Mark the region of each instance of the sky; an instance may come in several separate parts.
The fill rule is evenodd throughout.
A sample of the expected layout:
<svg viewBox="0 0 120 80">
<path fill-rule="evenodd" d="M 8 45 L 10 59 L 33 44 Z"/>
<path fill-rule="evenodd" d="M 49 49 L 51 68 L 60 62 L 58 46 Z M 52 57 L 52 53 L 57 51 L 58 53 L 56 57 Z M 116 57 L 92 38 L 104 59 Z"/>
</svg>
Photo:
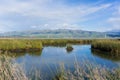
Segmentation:
<svg viewBox="0 0 120 80">
<path fill-rule="evenodd" d="M 76 29 L 92 31 L 98 31 L 102 32 L 111 30 L 115 30 L 120 29 L 120 0 L 0 0 L 0 32 L 16 31 L 35 30 L 54 29 Z"/>
</svg>

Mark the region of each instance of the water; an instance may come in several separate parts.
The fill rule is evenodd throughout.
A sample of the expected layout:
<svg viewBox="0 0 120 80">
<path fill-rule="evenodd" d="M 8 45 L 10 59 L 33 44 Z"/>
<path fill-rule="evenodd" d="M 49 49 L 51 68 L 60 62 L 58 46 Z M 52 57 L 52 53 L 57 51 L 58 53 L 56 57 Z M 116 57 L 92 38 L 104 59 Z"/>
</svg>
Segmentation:
<svg viewBox="0 0 120 80">
<path fill-rule="evenodd" d="M 76 61 L 78 64 L 89 64 L 86 62 L 93 63 L 96 65 L 99 65 L 103 67 L 109 68 L 109 69 L 118 67 L 120 63 L 120 58 L 115 58 L 110 56 L 104 55 L 99 52 L 92 51 L 91 49 L 91 45 L 73 45 L 73 49 L 74 48 L 72 51 L 68 51 L 67 52 L 66 47 L 52 47 L 54 46 L 43 47 L 45 48 L 41 51 L 43 52 L 33 53 L 24 53 L 20 55 L 16 54 L 18 55 L 16 58 L 16 62 L 20 64 L 24 64 L 24 67 L 27 75 L 34 75 L 34 70 L 35 71 L 41 72 L 40 73 L 44 80 L 52 79 L 52 77 L 54 77 L 59 70 L 60 69 L 58 69 L 60 65 L 64 64 L 65 68 L 65 69 L 74 70 L 75 65 Z M 32 72 L 33 74 L 31 74 Z"/>
</svg>

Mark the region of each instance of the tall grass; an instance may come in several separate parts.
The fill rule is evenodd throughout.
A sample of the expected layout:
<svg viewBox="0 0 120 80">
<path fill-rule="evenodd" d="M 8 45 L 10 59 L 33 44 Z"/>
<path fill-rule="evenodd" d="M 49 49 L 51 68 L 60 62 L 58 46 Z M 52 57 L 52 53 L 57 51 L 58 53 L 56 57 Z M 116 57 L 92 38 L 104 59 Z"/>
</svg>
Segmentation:
<svg viewBox="0 0 120 80">
<path fill-rule="evenodd" d="M 44 46 L 48 46 L 46 45 L 50 46 L 48 45 L 53 46 L 66 46 L 66 44 L 70 44 L 68 43 L 75 44 L 90 44 L 92 40 L 82 39 L 84 40 L 76 39 L 44 39 L 40 40 Z"/>
<path fill-rule="evenodd" d="M 3 40 L 0 40 L 0 50 L 3 51 L 11 51 L 12 52 L 17 51 L 20 52 L 18 51 L 32 50 L 41 50 L 43 47 L 41 41 L 35 40 L 25 40 L 11 39 L 7 39 Z"/>
<path fill-rule="evenodd" d="M 116 40 L 95 40 L 97 41 L 93 41 L 92 44 L 92 49 L 97 49 L 103 51 L 108 52 L 112 55 L 115 56 L 119 56 L 120 54 L 120 41 Z"/>
<path fill-rule="evenodd" d="M 64 72 L 62 72 L 55 76 L 58 76 L 56 77 L 55 78 L 54 80 L 119 80 L 120 78 L 120 69 L 119 68 L 114 70 L 111 70 L 111 71 L 104 68 L 96 67 L 92 68 L 94 67 L 86 66 L 87 68 L 86 69 L 79 67 L 76 68 L 74 72 L 70 72 L 68 69 L 68 71 L 64 70 Z"/>
<path fill-rule="evenodd" d="M 27 39 L 0 39 L 0 51 L 6 52 L 5 51 L 16 52 L 20 52 L 24 51 L 22 52 L 29 50 L 35 51 L 33 50 L 37 51 L 35 50 L 40 50 L 44 47 L 42 46 L 50 46 L 48 45 L 55 46 L 66 46 L 67 43 L 78 44 L 88 44 L 92 41 L 90 40 L 85 40 L 71 39 L 72 40 L 64 39 L 29 39 L 31 40 Z"/>
<path fill-rule="evenodd" d="M 59 68 L 58 69 L 57 67 L 58 71 L 54 76 L 52 79 L 53 80 L 120 80 L 120 68 L 112 69 L 110 70 L 106 68 L 96 64 L 92 64 L 91 62 L 84 60 L 86 61 L 82 61 L 84 62 L 82 63 L 77 62 L 77 61 L 73 64 L 75 69 L 71 71 L 72 70 L 66 69 L 64 64 L 58 63 L 60 64 Z M 0 57 L 0 80 L 42 80 L 46 79 L 42 77 L 46 77 L 45 75 L 41 74 L 42 73 L 38 70 L 36 69 L 35 71 L 35 66 L 33 70 L 32 68 L 28 76 L 27 74 L 26 74 L 22 66 L 16 63 L 12 57 L 11 57 L 6 54 L 1 54 Z M 52 80 L 50 79 L 46 78 L 48 79 L 46 80 Z M 51 70 L 52 72 L 52 69 Z M 54 74 L 54 71 L 53 72 Z"/>
<path fill-rule="evenodd" d="M 62 63 L 63 64 L 59 63 L 59 67 L 58 65 L 57 70 L 55 73 L 53 70 L 52 74 L 50 71 L 49 75 L 53 74 L 52 77 L 49 78 L 49 77 L 44 74 L 45 75 L 41 74 L 41 73 L 39 69 L 38 70 L 36 69 L 35 71 L 35 67 L 28 73 L 30 73 L 29 76 L 27 76 L 29 80 L 120 80 L 120 67 L 119 67 L 115 69 L 110 69 L 112 70 L 105 68 L 107 67 L 103 67 L 97 64 L 93 64 L 86 61 L 84 62 L 86 63 L 82 64 L 77 63 L 73 64 L 74 66 L 74 70 L 66 69 L 65 65 Z M 49 68 L 50 70 L 50 65 Z M 52 69 L 51 70 L 52 72 Z"/>
<path fill-rule="evenodd" d="M 0 55 L 0 80 L 28 80 L 28 79 L 25 74 L 25 73 L 19 64 L 15 63 L 15 61 L 10 57 L 4 54 L 5 55 Z"/>
</svg>

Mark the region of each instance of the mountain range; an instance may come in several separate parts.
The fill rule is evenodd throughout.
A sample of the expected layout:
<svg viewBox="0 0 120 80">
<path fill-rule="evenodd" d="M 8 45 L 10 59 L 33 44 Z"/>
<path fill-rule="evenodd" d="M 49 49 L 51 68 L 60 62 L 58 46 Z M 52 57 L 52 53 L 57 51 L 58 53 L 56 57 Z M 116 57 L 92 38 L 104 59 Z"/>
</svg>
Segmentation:
<svg viewBox="0 0 120 80">
<path fill-rule="evenodd" d="M 79 30 L 65 29 L 56 29 L 54 30 L 37 30 L 23 31 L 16 31 L 10 32 L 0 33 L 0 37 L 26 37 L 30 38 L 28 37 L 32 38 L 30 37 L 37 38 L 99 38 L 114 37 L 120 37 L 120 31 L 119 30 L 117 31 L 113 30 L 115 31 L 101 32 L 91 31 Z"/>
<path fill-rule="evenodd" d="M 106 32 L 108 36 L 113 37 L 120 37 L 120 30 L 113 30 Z"/>
</svg>

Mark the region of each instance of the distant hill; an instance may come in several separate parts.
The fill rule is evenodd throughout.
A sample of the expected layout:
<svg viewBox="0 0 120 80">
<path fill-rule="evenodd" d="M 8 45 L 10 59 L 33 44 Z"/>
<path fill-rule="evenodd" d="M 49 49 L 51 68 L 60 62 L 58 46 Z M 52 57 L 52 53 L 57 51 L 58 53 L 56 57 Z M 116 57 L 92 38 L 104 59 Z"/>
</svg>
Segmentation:
<svg viewBox="0 0 120 80">
<path fill-rule="evenodd" d="M 105 38 L 107 33 L 98 32 L 92 31 L 77 30 L 65 29 L 58 29 L 54 30 L 35 30 L 31 31 L 33 30 L 29 31 L 25 31 L 17 32 L 18 31 L 8 32 L 2 33 L 1 32 L 0 37 L 27 37 L 42 38 Z"/>
<path fill-rule="evenodd" d="M 110 37 L 120 37 L 120 30 L 113 30 L 106 32 L 106 34 Z"/>
</svg>

